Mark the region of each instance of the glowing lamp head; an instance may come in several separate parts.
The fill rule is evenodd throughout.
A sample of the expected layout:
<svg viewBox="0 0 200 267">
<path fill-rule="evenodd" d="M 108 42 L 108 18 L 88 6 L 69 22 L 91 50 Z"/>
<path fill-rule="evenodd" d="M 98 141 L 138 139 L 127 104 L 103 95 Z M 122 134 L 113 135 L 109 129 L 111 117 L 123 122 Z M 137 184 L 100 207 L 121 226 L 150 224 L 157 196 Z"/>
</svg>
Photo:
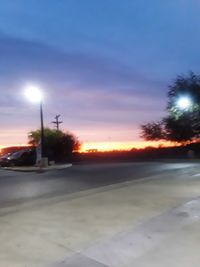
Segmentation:
<svg viewBox="0 0 200 267">
<path fill-rule="evenodd" d="M 192 103 L 191 99 L 189 97 L 185 96 L 186 97 L 182 97 L 177 101 L 177 105 L 180 109 L 185 110 L 189 109 L 191 107 Z"/>
<path fill-rule="evenodd" d="M 31 85 L 30 85 L 26 87 L 25 91 L 25 95 L 28 100 L 34 103 L 38 103 L 42 101 L 42 94 L 39 88 L 35 86 Z"/>
</svg>

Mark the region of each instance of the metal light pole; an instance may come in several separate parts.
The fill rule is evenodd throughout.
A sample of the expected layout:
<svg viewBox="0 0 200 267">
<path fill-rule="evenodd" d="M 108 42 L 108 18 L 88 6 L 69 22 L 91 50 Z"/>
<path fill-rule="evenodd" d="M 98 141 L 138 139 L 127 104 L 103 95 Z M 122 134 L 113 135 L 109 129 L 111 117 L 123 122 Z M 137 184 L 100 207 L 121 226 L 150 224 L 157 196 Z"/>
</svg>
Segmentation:
<svg viewBox="0 0 200 267">
<path fill-rule="evenodd" d="M 178 98 L 177 103 L 176 103 L 178 108 L 184 112 L 186 111 L 186 112 L 191 108 L 193 104 L 192 99 L 188 96 L 184 95 L 186 96 L 182 96 Z M 194 159 L 194 151 L 190 149 L 187 153 L 188 158 L 192 159 L 193 157 Z"/>
<path fill-rule="evenodd" d="M 36 103 L 39 103 L 40 107 L 40 116 L 41 130 L 41 134 L 40 139 L 41 137 L 40 144 L 40 152 L 41 156 L 40 163 L 40 167 L 46 167 L 44 166 L 48 165 L 48 160 L 46 157 L 45 159 L 44 141 L 44 126 L 43 113 L 43 109 L 42 94 L 39 88 L 35 86 L 31 85 L 27 86 L 25 91 L 25 95 L 29 101 Z"/>
<path fill-rule="evenodd" d="M 45 157 L 44 144 L 44 129 L 43 114 L 43 108 L 42 99 L 40 102 L 40 113 L 41 129 L 41 158 L 44 158 Z"/>
</svg>

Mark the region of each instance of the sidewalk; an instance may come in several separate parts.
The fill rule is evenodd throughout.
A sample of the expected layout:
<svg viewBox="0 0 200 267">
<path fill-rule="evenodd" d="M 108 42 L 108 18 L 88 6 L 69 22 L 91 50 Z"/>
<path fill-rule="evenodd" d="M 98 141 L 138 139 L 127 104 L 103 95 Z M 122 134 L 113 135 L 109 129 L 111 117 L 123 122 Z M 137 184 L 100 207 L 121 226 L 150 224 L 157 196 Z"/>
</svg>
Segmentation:
<svg viewBox="0 0 200 267">
<path fill-rule="evenodd" d="M 25 167 L 27 166 L 17 167 L 19 166 L 11 167 L 5 167 L 2 169 L 7 170 L 13 171 L 26 172 L 39 172 L 55 170 L 59 170 L 68 168 L 72 166 L 72 164 L 70 163 L 66 164 L 61 164 L 57 165 L 57 164 L 49 166 L 44 168 L 43 166 L 42 170 L 40 167 L 36 166 L 29 166 Z"/>
<path fill-rule="evenodd" d="M 200 234 L 200 201 L 198 197 L 200 193 L 200 176 L 191 174 L 188 180 L 188 174 L 183 173 L 176 178 L 173 174 L 153 177 L 153 179 L 146 179 L 99 188 L 73 194 L 63 197 L 57 197 L 48 201 L 38 201 L 19 206 L 14 210 L 9 209 L 0 210 L 0 240 L 1 244 L 0 255 L 0 266 L 13 267 L 134 267 L 165 267 L 169 266 L 186 267 L 199 267 L 200 257 L 199 252 Z"/>
</svg>

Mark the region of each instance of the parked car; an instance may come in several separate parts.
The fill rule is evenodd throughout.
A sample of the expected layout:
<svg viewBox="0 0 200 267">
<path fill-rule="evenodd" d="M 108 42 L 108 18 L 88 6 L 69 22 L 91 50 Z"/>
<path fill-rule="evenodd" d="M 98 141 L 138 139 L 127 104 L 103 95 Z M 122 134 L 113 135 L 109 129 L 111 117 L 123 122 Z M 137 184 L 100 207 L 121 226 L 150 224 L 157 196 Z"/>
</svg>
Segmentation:
<svg viewBox="0 0 200 267">
<path fill-rule="evenodd" d="M 0 165 L 4 167 L 9 166 L 30 166 L 35 164 L 36 162 L 36 151 L 33 149 L 29 149 L 27 150 L 23 150 L 19 151 L 7 156 L 7 157 L 5 156 L 2 160 L 2 164 Z"/>
<path fill-rule="evenodd" d="M 0 157 L 0 167 L 4 167 L 8 166 L 8 157 L 10 157 L 12 153 L 8 153 L 3 155 Z"/>
</svg>

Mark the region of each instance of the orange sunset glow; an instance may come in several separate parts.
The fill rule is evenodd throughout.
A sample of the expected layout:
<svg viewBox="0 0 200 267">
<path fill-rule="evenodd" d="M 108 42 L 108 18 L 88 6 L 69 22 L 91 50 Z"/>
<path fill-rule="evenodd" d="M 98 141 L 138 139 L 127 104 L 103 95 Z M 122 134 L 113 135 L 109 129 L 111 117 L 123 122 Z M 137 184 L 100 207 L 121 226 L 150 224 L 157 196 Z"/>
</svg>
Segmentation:
<svg viewBox="0 0 200 267">
<path fill-rule="evenodd" d="M 117 142 L 87 142 L 83 143 L 81 148 L 80 152 L 85 152 L 89 150 L 96 149 L 99 151 L 104 151 L 123 150 L 130 150 L 134 148 L 139 149 L 141 149 L 149 146 L 154 147 L 162 146 L 166 147 L 169 146 L 173 146 L 174 144 L 170 142 L 159 142 L 135 141 L 123 142 L 119 142 L 115 141 Z"/>
<path fill-rule="evenodd" d="M 164 142 L 138 141 L 134 141 L 124 142 L 118 141 L 114 142 L 115 141 L 111 142 L 83 142 L 81 148 L 79 152 L 87 152 L 88 150 L 92 150 L 94 149 L 100 152 L 112 151 L 117 150 L 130 150 L 134 148 L 139 149 L 140 149 L 151 146 L 152 147 L 157 147 L 162 146 L 167 147 L 174 146 L 174 144 L 170 142 Z M 26 144 L 9 144 L 11 145 L 0 146 L 0 153 L 2 148 L 8 147 L 25 146 L 29 146 Z"/>
</svg>

